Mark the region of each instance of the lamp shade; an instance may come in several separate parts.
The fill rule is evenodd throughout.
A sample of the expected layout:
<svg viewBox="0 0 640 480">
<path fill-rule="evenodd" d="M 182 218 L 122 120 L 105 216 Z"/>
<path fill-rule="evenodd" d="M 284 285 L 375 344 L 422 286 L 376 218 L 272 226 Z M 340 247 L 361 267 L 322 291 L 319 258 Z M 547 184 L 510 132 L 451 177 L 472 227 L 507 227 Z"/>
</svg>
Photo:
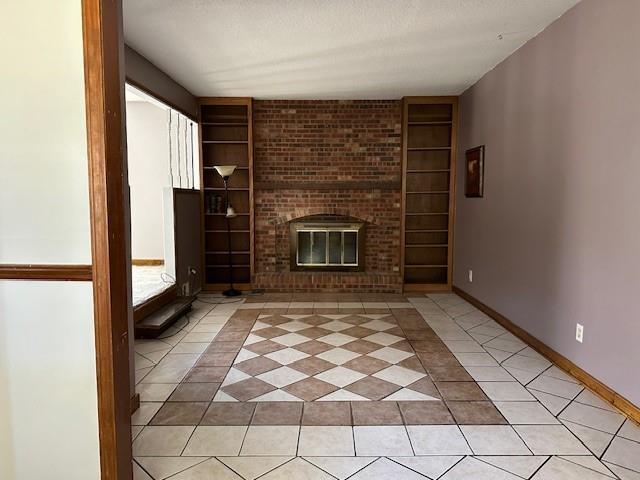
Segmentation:
<svg viewBox="0 0 640 480">
<path fill-rule="evenodd" d="M 214 167 L 219 174 L 223 177 L 228 177 L 232 175 L 236 167 L 235 165 L 224 165 L 222 166 L 216 166 Z"/>
<path fill-rule="evenodd" d="M 227 208 L 226 215 L 227 218 L 234 218 L 238 215 L 235 212 L 234 208 L 232 206 L 228 206 Z"/>
</svg>

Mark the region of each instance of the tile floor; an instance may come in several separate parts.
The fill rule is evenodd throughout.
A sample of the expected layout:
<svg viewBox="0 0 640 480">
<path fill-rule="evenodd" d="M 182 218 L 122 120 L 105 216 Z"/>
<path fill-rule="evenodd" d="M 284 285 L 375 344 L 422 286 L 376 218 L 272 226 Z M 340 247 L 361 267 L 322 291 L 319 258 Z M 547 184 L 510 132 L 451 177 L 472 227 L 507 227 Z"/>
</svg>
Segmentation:
<svg viewBox="0 0 640 480">
<path fill-rule="evenodd" d="M 640 427 L 455 294 L 414 295 L 269 294 L 230 300 L 202 294 L 189 315 L 157 340 L 136 341 L 136 387 L 141 397 L 141 407 L 132 417 L 135 480 L 266 479 L 527 479 L 545 480 L 640 479 Z"/>
</svg>

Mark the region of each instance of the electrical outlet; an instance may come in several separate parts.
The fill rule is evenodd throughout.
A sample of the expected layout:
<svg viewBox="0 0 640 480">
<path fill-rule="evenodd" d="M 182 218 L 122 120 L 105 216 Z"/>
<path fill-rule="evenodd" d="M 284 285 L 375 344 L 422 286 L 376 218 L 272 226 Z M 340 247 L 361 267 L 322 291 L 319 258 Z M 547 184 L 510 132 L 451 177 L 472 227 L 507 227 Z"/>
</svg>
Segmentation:
<svg viewBox="0 0 640 480">
<path fill-rule="evenodd" d="M 584 327 L 584 326 L 578 323 L 576 325 L 576 341 L 583 343 Z"/>
<path fill-rule="evenodd" d="M 468 279 L 471 284 L 473 281 L 473 272 L 474 271 L 470 270 L 468 272 Z"/>
</svg>

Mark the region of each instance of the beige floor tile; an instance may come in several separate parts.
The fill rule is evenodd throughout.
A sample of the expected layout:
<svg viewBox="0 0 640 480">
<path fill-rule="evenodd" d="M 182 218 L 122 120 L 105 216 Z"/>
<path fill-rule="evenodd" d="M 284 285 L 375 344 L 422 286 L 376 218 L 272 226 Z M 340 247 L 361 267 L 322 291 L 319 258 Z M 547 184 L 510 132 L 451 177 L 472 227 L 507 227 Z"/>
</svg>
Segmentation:
<svg viewBox="0 0 640 480">
<path fill-rule="evenodd" d="M 247 480 L 253 480 L 278 467 L 291 460 L 293 457 L 270 457 L 265 456 L 261 457 L 221 457 L 217 459 L 236 472 L 244 479 Z"/>
<path fill-rule="evenodd" d="M 333 480 L 333 477 L 310 463 L 299 457 L 298 457 L 273 470 L 261 478 L 261 480 L 291 480 L 295 479 L 314 480 Z"/>
<path fill-rule="evenodd" d="M 187 443 L 195 427 L 191 426 L 146 426 L 133 442 L 133 456 L 179 456 Z"/>
<path fill-rule="evenodd" d="M 529 455 L 525 456 L 487 456 L 475 457 L 484 462 L 497 467 L 524 478 L 530 478 L 549 457 L 547 456 L 534 456 Z"/>
<path fill-rule="evenodd" d="M 354 444 L 352 427 L 344 426 L 303 426 L 300 431 L 300 435 L 297 454 L 300 456 L 354 456 Z"/>
<path fill-rule="evenodd" d="M 557 419 L 539 402 L 510 402 L 494 402 L 494 404 L 510 424 L 532 424 L 536 425 L 545 424 L 558 424 Z"/>
<path fill-rule="evenodd" d="M 161 402 L 166 401 L 178 384 L 147 384 L 143 383 L 136 386 L 136 392 L 139 393 L 141 402 Z"/>
<path fill-rule="evenodd" d="M 640 443 L 619 437 L 615 437 L 603 457 L 604 461 L 610 462 L 634 471 L 640 473 Z"/>
<path fill-rule="evenodd" d="M 239 454 L 247 428 L 246 426 L 200 426 L 195 429 L 184 450 L 183 456 L 234 456 Z"/>
<path fill-rule="evenodd" d="M 559 416 L 560 419 L 569 421 L 609 433 L 615 434 L 626 419 L 622 414 L 590 406 L 575 402 L 572 402 Z"/>
<path fill-rule="evenodd" d="M 208 457 L 175 457 L 137 457 L 136 461 L 151 475 L 154 480 L 163 480 L 173 475 L 205 461 L 208 460 Z"/>
<path fill-rule="evenodd" d="M 241 456 L 260 456 L 265 455 L 288 456 L 296 456 L 298 439 L 300 426 L 250 426 L 247 432 L 241 452 Z"/>
<path fill-rule="evenodd" d="M 307 461 L 336 477 L 339 480 L 344 480 L 350 477 L 355 473 L 377 460 L 377 457 L 304 457 Z"/>
<path fill-rule="evenodd" d="M 183 471 L 175 476 L 169 477 L 173 480 L 242 480 L 242 478 L 218 460 L 214 458 L 212 458 L 195 466 Z"/>
<path fill-rule="evenodd" d="M 522 478 L 471 457 L 466 457 L 444 475 L 440 480 L 519 480 Z"/>
<path fill-rule="evenodd" d="M 558 479 L 567 480 L 609 480 L 611 477 L 602 474 L 574 463 L 568 461 L 561 458 L 553 457 L 546 463 L 542 467 L 532 478 L 532 480 L 554 480 Z"/>
<path fill-rule="evenodd" d="M 471 455 L 472 453 L 467 443 L 458 426 L 454 425 L 429 425 L 425 426 L 407 426 L 407 430 L 414 450 L 416 455 Z"/>
<path fill-rule="evenodd" d="M 350 478 L 354 480 L 369 480 L 382 479 L 405 480 L 424 480 L 425 477 L 401 465 L 386 458 L 380 458 L 360 471 Z"/>
<path fill-rule="evenodd" d="M 565 427 L 561 425 L 545 425 L 541 426 L 531 425 L 519 425 L 514 427 L 517 432 L 534 455 L 589 455 L 589 452 L 575 436 Z"/>
<path fill-rule="evenodd" d="M 531 453 L 526 446 L 518 436 L 511 426 L 489 425 L 475 425 L 473 426 L 461 426 L 460 428 L 470 447 L 475 455 L 527 455 Z"/>
<path fill-rule="evenodd" d="M 464 457 L 458 456 L 416 456 L 412 457 L 393 457 L 390 459 L 430 478 L 438 478 L 445 472 L 462 459 Z"/>
<path fill-rule="evenodd" d="M 353 426 L 356 452 L 357 456 L 398 456 L 413 455 L 413 451 L 405 427 L 399 426 Z"/>
<path fill-rule="evenodd" d="M 518 382 L 513 381 L 509 382 L 478 382 L 478 384 L 489 398 L 493 401 L 535 401 L 535 398 Z"/>
<path fill-rule="evenodd" d="M 153 417 L 164 404 L 161 402 L 141 402 L 139 407 L 133 415 L 132 414 L 131 421 L 132 425 L 146 425 L 150 422 Z"/>
</svg>

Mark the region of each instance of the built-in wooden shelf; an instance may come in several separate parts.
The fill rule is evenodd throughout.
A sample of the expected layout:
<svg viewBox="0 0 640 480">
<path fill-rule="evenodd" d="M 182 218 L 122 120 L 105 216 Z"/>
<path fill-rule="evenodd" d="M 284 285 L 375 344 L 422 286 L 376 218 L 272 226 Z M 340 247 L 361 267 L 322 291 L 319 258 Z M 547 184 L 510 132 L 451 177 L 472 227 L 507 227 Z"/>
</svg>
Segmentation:
<svg viewBox="0 0 640 480">
<path fill-rule="evenodd" d="M 233 277 L 234 283 L 244 288 L 251 288 L 254 260 L 253 177 L 252 114 L 252 100 L 248 98 L 200 98 L 200 141 L 202 170 L 201 174 L 203 195 L 203 263 L 205 275 L 204 290 L 219 290 L 227 287 L 231 270 L 229 262 L 227 222 L 229 222 Z M 236 217 L 229 219 L 218 208 L 224 208 L 224 183 L 215 169 L 215 165 L 236 165 L 236 169 L 230 179 L 228 191 L 230 204 L 237 212 Z"/>
<path fill-rule="evenodd" d="M 446 290 L 451 288 L 451 254 L 455 176 L 455 142 L 457 123 L 457 97 L 404 97 L 403 102 L 403 147 L 402 152 L 403 166 L 402 189 L 402 272 L 406 291 L 433 290 Z"/>
</svg>

